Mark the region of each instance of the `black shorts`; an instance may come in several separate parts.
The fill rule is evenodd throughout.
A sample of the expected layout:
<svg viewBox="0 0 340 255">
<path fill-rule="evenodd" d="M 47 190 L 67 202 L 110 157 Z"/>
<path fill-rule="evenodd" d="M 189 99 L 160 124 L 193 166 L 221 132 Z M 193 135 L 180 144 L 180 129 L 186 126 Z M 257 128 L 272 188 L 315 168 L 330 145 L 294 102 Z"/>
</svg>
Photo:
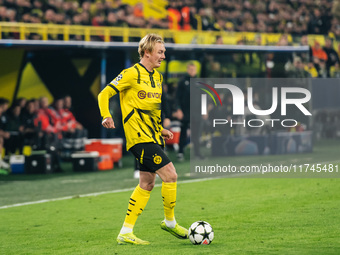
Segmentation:
<svg viewBox="0 0 340 255">
<path fill-rule="evenodd" d="M 141 143 L 133 146 L 129 151 L 131 151 L 136 158 L 140 164 L 140 170 L 142 171 L 151 172 L 155 172 L 164 166 L 171 162 L 165 153 L 163 147 L 157 144 L 153 143 Z"/>
</svg>

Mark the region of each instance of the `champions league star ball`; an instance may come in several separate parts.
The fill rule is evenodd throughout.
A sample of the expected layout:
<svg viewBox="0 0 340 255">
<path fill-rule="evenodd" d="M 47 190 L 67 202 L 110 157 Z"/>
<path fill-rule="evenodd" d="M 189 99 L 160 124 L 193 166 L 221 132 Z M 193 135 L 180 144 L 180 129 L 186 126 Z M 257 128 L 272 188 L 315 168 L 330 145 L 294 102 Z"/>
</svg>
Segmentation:
<svg viewBox="0 0 340 255">
<path fill-rule="evenodd" d="M 213 241 L 214 237 L 214 232 L 210 224 L 204 221 L 196 221 L 198 222 L 194 222 L 190 227 L 188 232 L 190 241 L 195 245 L 208 245 Z"/>
</svg>

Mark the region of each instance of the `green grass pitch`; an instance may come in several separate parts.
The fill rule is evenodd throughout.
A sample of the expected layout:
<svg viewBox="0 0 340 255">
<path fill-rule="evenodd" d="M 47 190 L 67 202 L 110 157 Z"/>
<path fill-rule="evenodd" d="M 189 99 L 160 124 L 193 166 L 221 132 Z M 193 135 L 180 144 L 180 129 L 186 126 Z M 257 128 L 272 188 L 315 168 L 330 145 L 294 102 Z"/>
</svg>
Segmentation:
<svg viewBox="0 0 340 255">
<path fill-rule="evenodd" d="M 131 191 L 104 194 L 96 196 L 80 197 L 78 195 L 87 193 L 121 189 L 134 187 L 138 182 L 132 178 L 131 157 L 126 157 L 125 168 L 112 171 L 77 174 L 67 172 L 62 174 L 31 176 L 4 176 L 0 183 L 0 206 L 39 200 L 69 196 L 74 198 L 57 201 L 0 209 L 0 254 L 340 254 L 340 178 L 226 178 L 192 181 L 187 175 L 189 162 L 182 163 L 174 162 L 179 174 L 178 195 L 175 213 L 178 222 L 188 228 L 194 221 L 205 220 L 211 224 L 215 232 L 215 238 L 210 246 L 194 246 L 187 240 L 180 240 L 160 229 L 160 223 L 163 218 L 162 200 L 159 186 L 152 191 L 148 205 L 138 220 L 135 229 L 136 235 L 152 243 L 148 246 L 117 245 L 115 240 L 124 219 Z M 317 145 L 314 153 L 301 155 L 320 162 L 319 157 L 329 162 L 327 155 L 339 154 L 339 150 L 334 152 L 334 148 L 339 148 L 337 143 L 333 142 Z M 249 162 L 260 158 L 239 157 L 231 160 Z M 288 160 L 291 156 L 275 156 L 265 160 Z M 333 162 L 338 162 L 340 158 L 333 158 Z"/>
</svg>

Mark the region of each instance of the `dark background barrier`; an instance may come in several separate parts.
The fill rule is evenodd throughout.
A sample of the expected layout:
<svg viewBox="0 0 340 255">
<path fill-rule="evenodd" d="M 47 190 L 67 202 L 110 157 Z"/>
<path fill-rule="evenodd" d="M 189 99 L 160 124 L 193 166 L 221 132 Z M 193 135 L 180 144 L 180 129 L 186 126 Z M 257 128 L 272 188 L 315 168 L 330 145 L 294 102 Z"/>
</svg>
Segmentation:
<svg viewBox="0 0 340 255">
<path fill-rule="evenodd" d="M 0 96 L 5 97 L 12 101 L 20 97 L 24 97 L 28 99 L 47 96 L 51 104 L 56 97 L 70 95 L 73 100 L 73 110 L 77 118 L 89 131 L 89 138 L 106 137 L 124 137 L 120 121 L 119 98 L 115 97 L 111 102 L 113 112 L 118 128 L 113 131 L 108 131 L 101 128 L 101 119 L 97 104 L 97 95 L 104 86 L 117 76 L 122 69 L 129 67 L 138 61 L 137 43 L 77 43 L 48 42 L 37 45 L 23 42 L 19 45 L 13 43 L 1 44 L 0 52 L 2 57 L 0 61 Z M 268 55 L 277 52 L 283 52 L 288 55 L 298 52 L 306 52 L 305 48 L 281 47 L 266 47 L 250 48 L 246 46 L 235 48 L 231 45 L 224 45 L 217 47 L 213 45 L 198 47 L 200 45 L 193 45 L 189 48 L 185 45 L 167 44 L 166 60 L 158 70 L 163 74 L 169 102 L 173 102 L 178 80 L 186 73 L 186 64 L 190 61 L 194 61 L 198 68 L 200 77 L 227 77 L 238 78 L 267 77 L 273 73 L 265 65 Z M 339 101 L 336 97 L 339 93 L 338 79 L 333 79 L 333 85 L 324 90 L 319 86 L 312 91 L 313 110 L 323 109 L 323 110 L 340 108 Z M 263 108 L 268 107 L 268 102 L 264 102 Z M 281 76 L 285 76 L 282 70 Z M 323 100 L 327 96 L 328 100 Z"/>
</svg>

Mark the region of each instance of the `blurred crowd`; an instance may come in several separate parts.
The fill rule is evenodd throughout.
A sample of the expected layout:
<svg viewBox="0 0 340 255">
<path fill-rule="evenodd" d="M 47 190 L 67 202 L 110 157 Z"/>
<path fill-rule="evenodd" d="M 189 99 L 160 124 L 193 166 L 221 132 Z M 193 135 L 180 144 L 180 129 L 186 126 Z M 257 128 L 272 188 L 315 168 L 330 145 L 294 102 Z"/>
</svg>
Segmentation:
<svg viewBox="0 0 340 255">
<path fill-rule="evenodd" d="M 195 29 L 199 26 L 204 30 L 227 31 L 253 32 L 274 33 L 288 33 L 293 35 L 316 34 L 327 34 L 332 31 L 335 35 L 340 35 L 340 21 L 338 15 L 338 5 L 333 3 L 333 1 L 325 0 L 316 1 L 312 0 L 271 0 L 257 1 L 245 0 L 241 1 L 231 0 L 208 0 L 196 1 L 188 0 L 186 1 L 173 1 L 169 2 L 169 13 L 180 11 L 183 14 L 179 24 L 183 24 L 181 28 L 185 29 L 190 27 Z M 185 11 L 188 6 L 190 19 L 186 19 Z M 190 26 L 186 25 L 186 20 L 189 20 Z"/>
<path fill-rule="evenodd" d="M 5 149 L 5 155 L 10 155 L 18 153 L 23 154 L 24 146 L 28 145 L 32 150 L 45 150 L 50 152 L 53 156 L 54 169 L 58 170 L 60 161 L 61 152 L 69 151 L 69 155 L 72 151 L 84 149 L 84 140 L 87 136 L 87 131 L 83 127 L 76 119 L 72 112 L 72 100 L 70 96 L 66 96 L 62 98 L 56 98 L 53 104 L 49 105 L 47 96 L 39 99 L 34 99 L 28 100 L 24 98 L 18 98 L 9 108 L 9 101 L 4 98 L 0 98 L 0 168 L 5 168 L 9 167 L 7 163 L 2 160 L 3 148 Z"/>
<path fill-rule="evenodd" d="M 286 77 L 295 78 L 303 78 L 314 77 L 312 78 L 340 77 L 340 61 L 339 57 L 340 49 L 340 44 L 336 44 L 334 38 L 330 37 L 325 37 L 325 42 L 323 47 L 318 40 L 311 41 L 308 39 L 309 35 L 303 35 L 300 38 L 299 46 L 308 46 L 307 52 L 296 52 L 292 53 L 282 52 L 260 52 L 256 51 L 244 53 L 240 52 L 212 54 L 206 54 L 204 64 L 203 77 L 253 77 L 271 77 L 282 78 Z M 283 34 L 276 45 L 279 46 L 290 46 L 287 35 Z M 255 45 L 263 45 L 261 35 L 257 34 L 255 40 Z M 215 44 L 223 44 L 223 37 L 217 36 Z M 236 44 L 243 45 L 247 43 L 240 39 Z"/>
<path fill-rule="evenodd" d="M 334 42 L 334 38 L 326 37 L 324 46 L 321 46 L 320 42 L 316 40 L 309 46 L 308 34 L 301 37 L 300 46 L 308 46 L 309 50 L 308 53 L 299 53 L 287 54 L 283 53 L 271 54 L 268 59 L 275 65 L 271 69 L 272 73 L 272 77 L 306 78 L 311 77 L 315 78 L 340 77 L 340 58 L 339 60 L 340 45 L 338 45 L 338 49 L 335 48 Z M 288 45 L 288 40 L 280 40 L 279 45 Z M 284 72 L 284 74 L 280 74 L 280 72 Z"/>
<path fill-rule="evenodd" d="M 274 33 L 288 33 L 293 35 L 316 34 L 325 34 L 332 33 L 336 36 L 340 36 L 340 5 L 338 1 L 324 0 L 266 0 L 262 1 L 248 0 L 237 1 L 233 0 L 180 0 L 168 1 L 167 7 L 168 15 L 165 19 L 146 18 L 142 3 L 138 3 L 134 6 L 124 3 L 120 0 L 99 0 L 95 1 L 83 0 L 0 0 L 0 21 L 15 22 L 84 25 L 147 28 L 168 28 L 182 30 L 198 29 L 220 31 L 240 31 Z"/>
</svg>

